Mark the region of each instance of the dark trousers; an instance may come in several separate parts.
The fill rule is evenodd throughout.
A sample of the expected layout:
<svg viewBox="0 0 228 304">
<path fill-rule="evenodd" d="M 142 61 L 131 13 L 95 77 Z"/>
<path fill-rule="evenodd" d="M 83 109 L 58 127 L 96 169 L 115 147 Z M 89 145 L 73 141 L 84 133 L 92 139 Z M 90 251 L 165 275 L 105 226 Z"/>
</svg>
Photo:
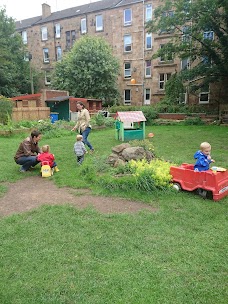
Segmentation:
<svg viewBox="0 0 228 304">
<path fill-rule="evenodd" d="M 84 160 L 84 155 L 80 156 L 77 156 L 77 162 L 80 166 Z"/>
</svg>

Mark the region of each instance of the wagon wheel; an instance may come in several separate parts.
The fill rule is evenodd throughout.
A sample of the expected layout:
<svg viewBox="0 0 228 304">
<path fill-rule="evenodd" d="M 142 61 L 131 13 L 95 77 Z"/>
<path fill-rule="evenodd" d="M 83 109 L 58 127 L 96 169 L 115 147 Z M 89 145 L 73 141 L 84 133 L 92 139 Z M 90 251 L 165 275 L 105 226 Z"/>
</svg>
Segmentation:
<svg viewBox="0 0 228 304">
<path fill-rule="evenodd" d="M 207 190 L 206 190 L 199 188 L 198 190 L 198 194 L 204 198 L 208 197 L 207 196 Z"/>
<path fill-rule="evenodd" d="M 178 191 L 181 191 L 182 189 L 180 184 L 178 183 L 173 183 L 173 188 Z"/>
</svg>

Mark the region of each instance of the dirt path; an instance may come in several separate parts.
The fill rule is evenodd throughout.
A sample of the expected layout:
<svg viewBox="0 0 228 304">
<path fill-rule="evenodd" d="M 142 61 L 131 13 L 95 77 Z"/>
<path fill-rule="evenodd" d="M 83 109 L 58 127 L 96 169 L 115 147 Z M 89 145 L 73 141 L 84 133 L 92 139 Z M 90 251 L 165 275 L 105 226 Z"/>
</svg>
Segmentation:
<svg viewBox="0 0 228 304">
<path fill-rule="evenodd" d="M 6 216 L 11 214 L 25 212 L 37 208 L 42 205 L 46 204 L 50 205 L 63 204 L 71 204 L 78 208 L 84 208 L 90 205 L 94 206 L 100 213 L 133 213 L 145 209 L 153 212 L 158 211 L 152 207 L 139 202 L 124 199 L 99 196 L 92 195 L 90 191 L 85 189 L 57 188 L 54 183 L 50 180 L 34 176 L 32 176 L 12 184 L 7 184 L 8 190 L 4 196 L 0 198 L 0 216 Z"/>
</svg>

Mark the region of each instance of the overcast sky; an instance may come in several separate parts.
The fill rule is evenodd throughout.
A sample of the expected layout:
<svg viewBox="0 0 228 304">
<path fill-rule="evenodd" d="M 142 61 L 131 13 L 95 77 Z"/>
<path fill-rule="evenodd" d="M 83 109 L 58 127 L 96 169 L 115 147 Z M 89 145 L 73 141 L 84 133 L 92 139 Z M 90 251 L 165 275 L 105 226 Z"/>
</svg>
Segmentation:
<svg viewBox="0 0 228 304">
<path fill-rule="evenodd" d="M 6 13 L 8 17 L 12 17 L 17 20 L 21 20 L 26 19 L 31 17 L 40 16 L 42 13 L 42 3 L 46 3 L 50 5 L 51 7 L 51 12 L 53 12 L 69 8 L 88 3 L 93 2 L 100 1 L 98 0 L 0 0 L 0 8 L 4 7 L 4 5 L 6 9 Z"/>
</svg>

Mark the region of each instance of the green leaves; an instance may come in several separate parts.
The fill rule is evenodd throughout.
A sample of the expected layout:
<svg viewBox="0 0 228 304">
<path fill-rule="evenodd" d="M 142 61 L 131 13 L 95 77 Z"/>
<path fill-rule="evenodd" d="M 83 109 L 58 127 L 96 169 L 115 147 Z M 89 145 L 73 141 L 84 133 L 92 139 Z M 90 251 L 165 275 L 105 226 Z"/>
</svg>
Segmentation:
<svg viewBox="0 0 228 304">
<path fill-rule="evenodd" d="M 113 56 L 111 48 L 103 38 L 93 37 L 86 35 L 75 43 L 71 51 L 63 58 L 62 62 L 57 63 L 56 66 L 53 77 L 53 86 L 57 89 L 64 89 L 69 91 L 71 95 L 78 97 L 90 97 L 115 101 L 119 95 L 117 84 L 117 80 L 119 69 L 119 61 Z"/>
</svg>

